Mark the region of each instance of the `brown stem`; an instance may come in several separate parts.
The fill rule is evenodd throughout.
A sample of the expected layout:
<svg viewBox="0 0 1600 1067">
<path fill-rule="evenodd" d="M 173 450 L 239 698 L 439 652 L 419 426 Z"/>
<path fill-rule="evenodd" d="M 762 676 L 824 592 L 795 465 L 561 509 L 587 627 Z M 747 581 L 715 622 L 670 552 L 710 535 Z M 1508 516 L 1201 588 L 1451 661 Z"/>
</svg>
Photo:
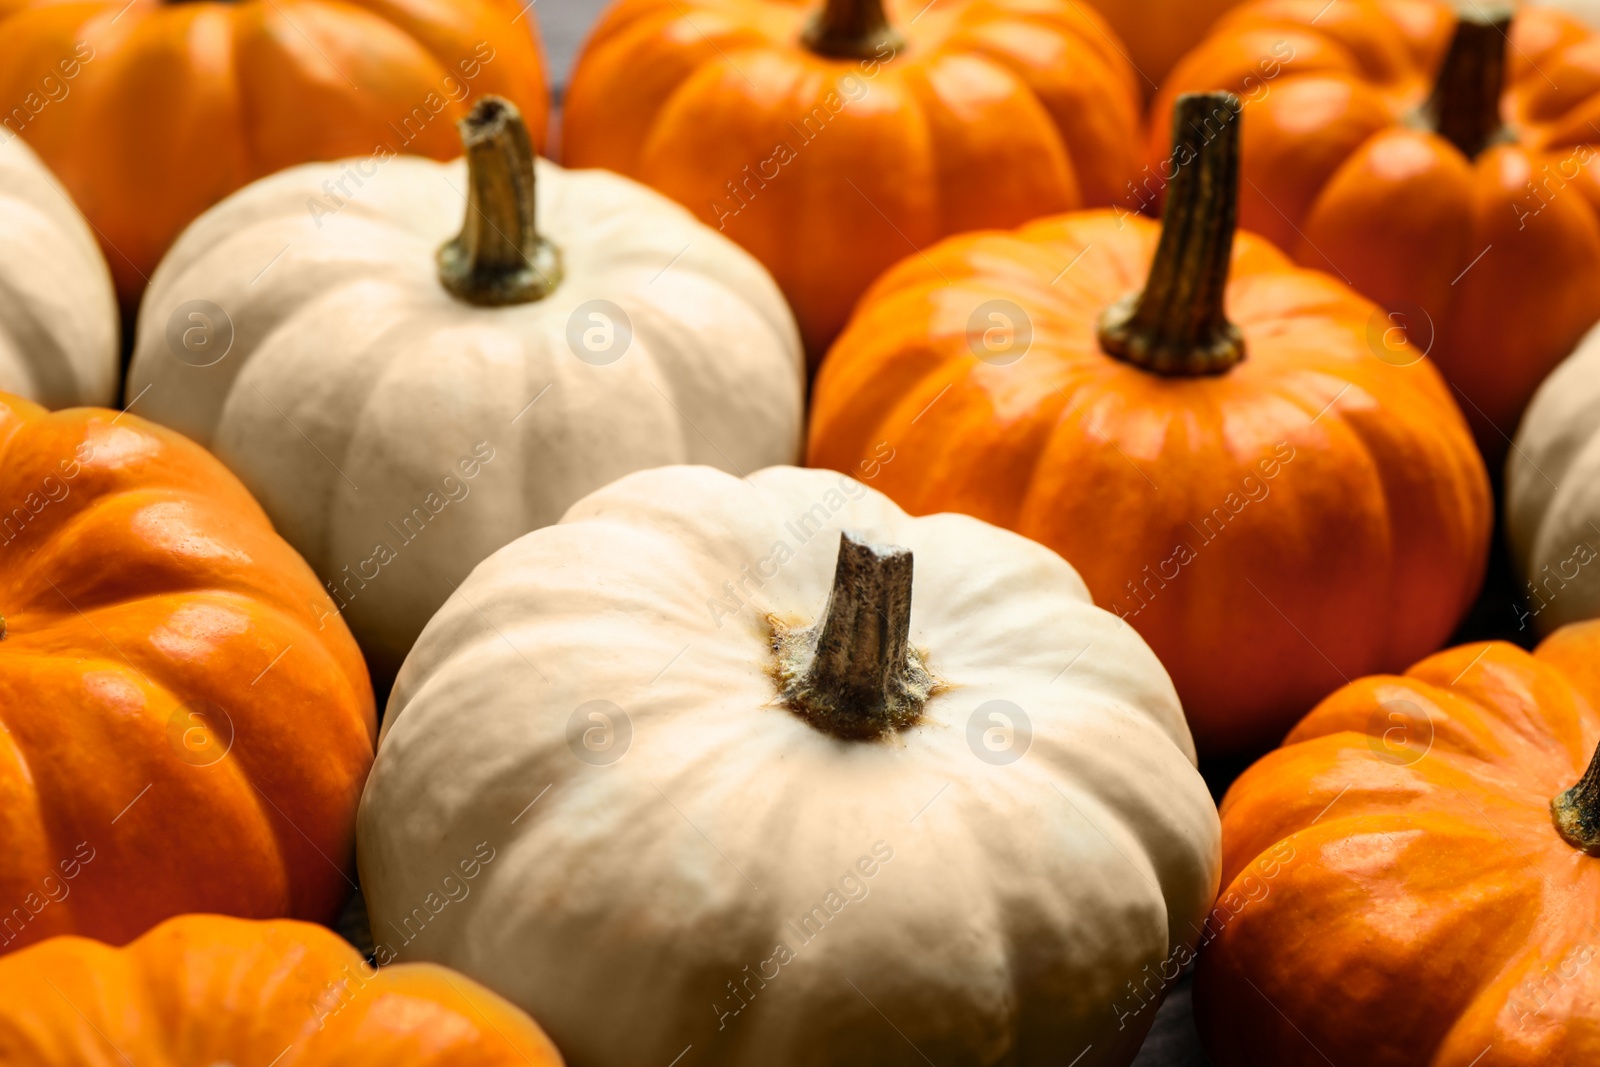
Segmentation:
<svg viewBox="0 0 1600 1067">
<path fill-rule="evenodd" d="M 822 614 L 814 626 L 779 633 L 775 639 L 782 702 L 814 726 L 841 739 L 871 739 L 915 722 L 937 683 L 909 641 L 913 560 L 910 549 L 870 544 L 847 531 L 841 535 L 833 586 Z"/>
<path fill-rule="evenodd" d="M 1172 175 L 1167 191 L 1160 239 L 1144 289 L 1120 300 L 1101 314 L 1098 343 L 1107 354 L 1149 371 L 1166 376 L 1191 377 L 1221 374 L 1245 358 L 1245 345 L 1238 328 L 1226 318 L 1224 304 L 1238 210 L 1240 102 L 1230 92 L 1183 94 L 1174 106 Z"/>
<path fill-rule="evenodd" d="M 802 41 L 812 51 L 823 56 L 842 59 L 889 58 L 901 50 L 905 43 L 903 35 L 891 25 L 885 12 L 883 0 L 824 0 L 824 7 L 809 20 L 802 35 Z"/>
<path fill-rule="evenodd" d="M 1486 13 L 1469 4 L 1459 21 L 1430 96 L 1420 110 L 1421 124 L 1451 142 L 1469 159 L 1475 159 L 1487 146 L 1507 136 L 1500 110 L 1504 81 L 1511 13 L 1506 9 L 1494 9 Z"/>
<path fill-rule="evenodd" d="M 552 293 L 563 278 L 561 251 L 537 233 L 534 154 L 527 131 L 517 108 L 509 101 L 493 95 L 481 97 L 468 116 L 459 123 L 468 165 L 468 202 L 461 232 L 438 249 L 437 260 L 440 283 L 459 299 L 475 305 L 499 306 L 537 301 Z"/>
<path fill-rule="evenodd" d="M 1553 799 L 1550 806 L 1555 827 L 1564 839 L 1576 848 L 1590 854 L 1600 855 L 1600 748 L 1597 748 L 1585 773 L 1575 785 Z"/>
</svg>

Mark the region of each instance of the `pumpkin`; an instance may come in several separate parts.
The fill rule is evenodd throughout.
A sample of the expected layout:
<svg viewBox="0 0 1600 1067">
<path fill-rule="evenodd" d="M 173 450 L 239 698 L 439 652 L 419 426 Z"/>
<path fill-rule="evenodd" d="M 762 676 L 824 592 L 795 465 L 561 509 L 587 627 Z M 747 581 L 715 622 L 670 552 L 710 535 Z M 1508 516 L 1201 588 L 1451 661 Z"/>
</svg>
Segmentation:
<svg viewBox="0 0 1600 1067">
<path fill-rule="evenodd" d="M 1549 633 L 1566 624 L 1600 616 L 1600 465 L 1600 329 L 1593 329 L 1538 389 L 1523 418 L 1505 467 L 1505 524 L 1511 557 L 1524 583 L 1525 605 L 1507 605 L 1504 623 L 1515 613 L 1517 630 Z"/>
<path fill-rule="evenodd" d="M 315 925 L 286 920 L 256 922 L 207 914 L 171 918 L 121 949 L 80 937 L 58 937 L 0 960 L 0 1059 L 16 1067 L 73 1067 L 121 1062 L 146 1067 L 184 1067 L 226 1063 L 286 1067 L 561 1067 L 561 1057 L 535 1023 L 489 990 L 436 966 L 410 963 L 376 969 L 333 933 Z"/>
<path fill-rule="evenodd" d="M 1373 327 L 1377 309 L 1333 278 L 1294 266 L 1263 238 L 1234 231 L 1238 121 L 1231 96 L 1198 94 L 1183 100 L 1175 127 L 1177 171 L 1162 224 L 1107 211 L 1065 214 L 1010 232 L 959 236 L 904 261 L 877 282 L 828 356 L 815 383 L 809 463 L 847 471 L 882 447 L 906 458 L 885 468 L 877 486 L 914 514 L 957 510 L 1012 529 L 1058 550 L 1079 569 L 1098 602 L 1137 628 L 1171 672 L 1202 753 L 1267 747 L 1342 676 L 1400 665 L 1439 645 L 1473 599 L 1485 560 L 1491 518 L 1487 478 L 1459 412 L 1437 372 L 1398 338 Z"/>
<path fill-rule="evenodd" d="M 120 378 L 117 309 L 108 272 L 95 238 L 61 186 L 20 138 L 12 136 L 0 142 L 0 239 L 7 252 L 0 260 L 0 389 L 54 407 L 114 402 Z"/>
<path fill-rule="evenodd" d="M 1048 549 L 963 515 L 912 518 L 865 484 L 834 473 L 777 466 L 740 479 L 706 467 L 670 467 L 632 474 L 576 503 L 560 523 L 522 537 L 481 564 L 428 626 L 396 683 L 360 816 L 360 868 L 375 935 L 394 953 L 457 967 L 531 1012 L 573 1061 L 597 1066 L 730 1064 L 1131 1063 L 1155 1011 L 1120 1018 L 1108 1008 L 1132 979 L 1189 943 L 1215 892 L 1216 812 L 1198 772 L 1179 703 L 1159 663 L 1133 631 L 1094 606 L 1074 570 Z M 471 897 L 447 902 L 438 875 L 476 857 L 484 863 Z"/>
<path fill-rule="evenodd" d="M 1241 0 L 1096 0 L 1095 7 L 1104 17 L 1120 40 L 1125 43 L 1126 53 L 1142 80 L 1148 94 L 1153 94 L 1179 58 L 1203 38 L 1210 27 Z"/>
<path fill-rule="evenodd" d="M 568 165 L 606 167 L 661 189 L 748 249 L 773 273 L 793 307 L 812 358 L 820 358 L 870 281 L 899 258 L 948 234 L 976 228 L 1016 225 L 1040 214 L 1113 202 L 1137 168 L 1138 89 L 1132 71 L 1103 19 L 1087 5 L 1068 0 L 820 0 L 621 0 L 604 14 L 577 61 L 563 104 L 563 159 Z"/>
<path fill-rule="evenodd" d="M 1213 1064 L 1285 1067 L 1332 1063 L 1457 1067 L 1547 1067 L 1592 1063 L 1600 1052 L 1596 1015 L 1592 905 L 1600 872 L 1600 759 L 1593 759 L 1600 736 L 1594 649 L 1600 626 L 1563 630 L 1532 654 L 1502 642 L 1469 644 L 1433 655 L 1401 675 L 1361 678 L 1328 697 L 1272 752 L 1238 778 L 1222 802 L 1225 891 L 1205 930 L 1194 990 L 1197 1024 Z"/>
<path fill-rule="evenodd" d="M 185 225 L 210 206 L 251 181 L 298 163 L 358 156 L 377 161 L 401 152 L 450 159 L 459 151 L 451 126 L 480 94 L 501 93 L 525 108 L 536 137 L 543 132 L 548 103 L 535 20 L 514 0 L 452 0 L 447 4 L 409 4 L 388 0 L 237 0 L 227 3 L 185 3 L 166 0 L 0 0 L 0 99 L 6 128 L 26 138 L 62 180 L 99 235 L 128 315 L 161 256 Z M 317 197 L 346 198 L 360 184 L 346 172 L 329 176 L 335 188 Z"/>
<path fill-rule="evenodd" d="M 1600 111 L 1600 90 L 1589 71 L 1600 40 L 1576 21 L 1556 11 L 1530 7 L 1510 16 L 1467 4 L 1459 21 L 1447 0 L 1262 0 L 1237 8 L 1175 69 L 1152 111 L 1165 117 L 1180 92 L 1225 89 L 1241 94 L 1246 110 L 1241 221 L 1289 251 L 1299 263 L 1335 274 L 1390 312 L 1389 329 L 1405 334 L 1444 371 L 1490 463 L 1497 465 L 1534 389 L 1600 315 L 1600 136 L 1590 122 Z M 1167 152 L 1152 130 L 1143 195 L 1149 203 L 1161 187 Z"/>
<path fill-rule="evenodd" d="M 196 221 L 162 264 L 146 298 L 129 380 L 139 410 L 212 448 L 254 491 L 277 526 L 323 578 L 381 679 L 391 678 L 426 621 L 481 559 L 528 530 L 556 521 L 578 497 L 633 469 L 690 460 L 744 472 L 797 458 L 802 435 L 803 359 L 793 321 L 772 281 L 750 257 L 658 194 L 614 175 L 533 164 L 527 133 L 509 102 L 482 100 L 464 126 L 469 160 L 449 165 L 399 157 L 364 171 L 359 163 L 295 168 L 250 187 Z M 314 218 L 305 204 L 350 166 L 365 182 L 356 196 Z"/>
<path fill-rule="evenodd" d="M 134 415 L 84 407 L 53 414 L 21 398 L 0 394 L 0 842 L 0 953 L 63 933 L 122 944 L 168 916 L 188 911 L 332 920 L 349 894 L 355 808 L 371 759 L 375 727 L 372 691 L 357 647 L 315 578 L 233 476 L 196 444 Z"/>
</svg>

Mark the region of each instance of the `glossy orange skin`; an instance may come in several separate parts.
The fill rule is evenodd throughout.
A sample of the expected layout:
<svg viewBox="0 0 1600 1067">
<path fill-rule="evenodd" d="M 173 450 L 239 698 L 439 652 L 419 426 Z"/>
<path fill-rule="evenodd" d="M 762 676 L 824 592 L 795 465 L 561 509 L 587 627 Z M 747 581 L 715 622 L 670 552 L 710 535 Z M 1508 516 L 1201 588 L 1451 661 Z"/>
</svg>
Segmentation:
<svg viewBox="0 0 1600 1067">
<path fill-rule="evenodd" d="M 0 953 L 68 932 L 121 944 L 171 915 L 189 911 L 331 920 L 351 892 L 355 808 L 372 758 L 375 730 L 373 695 L 357 646 L 312 571 L 283 540 L 238 480 L 198 445 L 134 415 L 85 408 L 54 413 L 0 393 L 0 610 L 6 633 L 0 644 L 0 936 Z"/>
<path fill-rule="evenodd" d="M 207 915 L 187 915 L 168 920 L 122 949 L 79 937 L 56 938 L 0 960 L 0 1061 L 11 1067 L 91 1067 L 127 1063 L 147 1067 L 196 1067 L 227 1064 L 285 1067 L 560 1067 L 562 1059 L 538 1026 L 521 1011 L 466 977 L 432 964 L 400 964 L 374 969 L 352 947 L 324 927 L 286 920 L 258 922 Z"/>
<path fill-rule="evenodd" d="M 823 58 L 800 44 L 804 24 L 821 5 L 810 0 L 622 0 L 606 12 L 580 56 L 563 106 L 563 156 L 567 166 L 608 168 L 657 187 L 750 251 L 771 271 L 794 309 L 813 362 L 843 326 L 856 300 L 878 274 L 902 257 L 949 234 L 982 227 L 1012 226 L 1043 214 L 1110 202 L 1137 169 L 1139 97 L 1135 77 L 1102 19 L 1087 5 L 1061 0 L 886 0 L 888 18 L 906 36 L 903 47 L 863 61 Z"/>
<path fill-rule="evenodd" d="M 808 460 L 862 477 L 915 515 L 956 510 L 1007 527 L 1054 548 L 1078 569 L 1098 604 L 1122 615 L 1148 641 L 1173 677 L 1200 749 L 1211 753 L 1269 746 L 1341 678 L 1410 662 L 1445 640 L 1479 586 L 1492 519 L 1486 473 L 1444 382 L 1427 362 L 1381 361 L 1368 346 L 1373 307 L 1335 279 L 1298 268 L 1259 237 L 1238 235 L 1226 298 L 1228 314 L 1244 333 L 1248 357 L 1222 375 L 1189 379 L 1156 376 L 1101 353 L 1094 332 L 1102 309 L 1143 284 L 1160 228 L 1149 220 L 1088 211 L 1036 222 L 1018 231 L 956 237 L 904 261 L 876 283 L 824 363 L 815 385 Z M 977 358 L 967 331 L 976 307 L 994 299 L 1014 300 L 1032 320 L 1032 342 L 1022 359 L 1002 366 Z"/>
<path fill-rule="evenodd" d="M 1456 20 L 1446 0 L 1261 0 L 1236 9 L 1176 68 L 1152 107 L 1144 197 L 1159 199 L 1161 164 L 1170 154 L 1168 131 L 1173 100 L 1179 92 L 1229 88 L 1244 99 L 1241 222 L 1289 250 L 1300 263 L 1339 276 L 1396 314 L 1395 320 L 1448 378 L 1492 467 L 1499 463 L 1533 390 L 1600 315 L 1600 138 L 1592 124 L 1600 117 L 1600 38 L 1567 15 L 1535 6 L 1519 10 L 1511 30 L 1502 113 L 1516 137 L 1469 160 L 1441 136 L 1404 126 L 1405 118 L 1427 98 Z"/>
<path fill-rule="evenodd" d="M 258 178 L 295 164 L 395 152 L 450 160 L 462 151 L 455 125 L 481 93 L 498 93 L 517 103 L 537 141 L 542 138 L 549 109 L 533 14 L 522 16 L 516 0 L 460 0 L 426 5 L 392 0 L 0 0 L 0 106 L 24 108 L 1 116 L 8 132 L 23 135 L 65 184 L 99 236 L 125 308 L 131 310 L 161 256 L 187 223 L 223 197 Z M 328 207 L 360 191 L 353 180 L 331 194 Z M 405 122 L 417 107 L 426 117 Z"/>
<path fill-rule="evenodd" d="M 1194 994 L 1198 1027 L 1216 1067 L 1360 1064 L 1381 1067 L 1577 1067 L 1600 1061 L 1600 971 L 1591 958 L 1600 948 L 1595 922 L 1600 892 L 1600 861 L 1570 846 L 1553 827 L 1548 802 L 1580 779 L 1600 738 L 1600 714 L 1589 698 L 1600 626 L 1585 624 L 1557 633 L 1533 655 L 1501 642 L 1460 646 L 1427 658 L 1401 676 L 1364 677 L 1328 697 L 1271 753 L 1238 778 L 1222 803 L 1224 890 L 1201 952 Z M 1563 673 L 1581 659 L 1587 683 Z"/>
</svg>

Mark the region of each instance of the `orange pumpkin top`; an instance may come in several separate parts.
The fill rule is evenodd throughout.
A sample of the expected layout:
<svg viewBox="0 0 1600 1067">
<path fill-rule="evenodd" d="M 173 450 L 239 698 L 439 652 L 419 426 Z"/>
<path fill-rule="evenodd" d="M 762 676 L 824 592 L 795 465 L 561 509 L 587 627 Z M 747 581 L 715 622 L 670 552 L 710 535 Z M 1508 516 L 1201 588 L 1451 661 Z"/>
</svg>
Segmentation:
<svg viewBox="0 0 1600 1067">
<path fill-rule="evenodd" d="M 1011 226 L 1049 212 L 1110 203 L 1136 169 L 1139 98 L 1133 74 L 1101 16 L 1071 0 L 752 0 L 619 0 L 598 23 L 574 72 L 563 108 L 564 161 L 571 167 L 606 167 L 648 183 L 673 197 L 747 248 L 772 272 L 793 306 L 809 351 L 817 358 L 843 325 L 855 301 L 879 273 L 901 257 L 951 233 L 987 226 Z"/>
<path fill-rule="evenodd" d="M 0 102 L 10 110 L 0 117 L 10 134 L 22 134 L 59 176 L 99 235 L 123 302 L 130 311 L 162 254 L 184 227 L 210 205 L 257 178 L 306 161 L 366 157 L 329 188 L 321 209 L 331 213 L 360 196 L 360 186 L 377 165 L 397 152 L 450 160 L 461 153 L 455 126 L 479 93 L 498 93 L 517 102 L 536 138 L 542 137 L 549 105 L 534 20 L 515 0 L 463 0 L 423 5 L 394 0 L 235 0 L 221 3 L 174 0 L 0 0 Z"/>
<path fill-rule="evenodd" d="M 1013 233 L 982 233 L 953 238 L 897 265 L 872 288 L 823 365 L 814 392 L 808 461 L 863 476 L 914 514 L 961 510 L 1052 546 L 1079 570 L 1099 604 L 1120 614 L 1146 638 L 1171 673 L 1203 752 L 1271 744 L 1311 703 L 1348 675 L 1408 662 L 1445 640 L 1478 587 L 1492 519 L 1486 474 L 1448 389 L 1432 367 L 1403 345 L 1383 347 L 1381 313 L 1334 278 L 1296 267 L 1264 240 L 1232 229 L 1237 126 L 1223 97 L 1190 97 L 1177 151 L 1192 162 L 1179 170 L 1164 229 L 1142 218 L 1095 211 L 1042 220 Z"/>
<path fill-rule="evenodd" d="M 1533 6 L 1499 18 L 1471 4 L 1459 23 L 1447 0 L 1260 0 L 1234 10 L 1174 71 L 1155 103 L 1144 177 L 1134 194 L 1139 203 L 1158 201 L 1167 150 L 1158 132 L 1178 93 L 1230 89 L 1246 103 L 1241 221 L 1291 251 L 1298 262 L 1339 276 L 1393 312 L 1392 323 L 1435 360 L 1451 382 L 1487 456 L 1499 460 L 1534 389 L 1600 314 L 1600 38 L 1566 14 Z"/>
<path fill-rule="evenodd" d="M 254 499 L 221 464 L 189 440 L 137 417 L 94 408 L 55 412 L 0 393 L 0 835 L 0 953 L 58 933 L 80 933 L 120 944 L 174 913 L 203 910 L 259 917 L 333 918 L 349 892 L 355 810 L 372 756 L 375 731 L 373 696 L 357 646 L 312 571 L 274 531 Z"/>
<path fill-rule="evenodd" d="M 1590 767 L 1600 736 L 1600 713 L 1591 701 L 1598 622 L 1561 630 L 1533 655 L 1501 642 L 1464 645 L 1427 658 L 1402 675 L 1362 678 L 1328 697 L 1273 751 L 1237 780 L 1223 801 L 1223 893 L 1205 931 L 1195 989 L 1196 1021 L 1217 1067 L 1341 1064 L 1426 1064 L 1442 1067 L 1546 1067 L 1600 1062 L 1600 974 L 1590 963 L 1597 950 L 1596 909 L 1600 896 L 1600 760 Z M 1588 827 L 1569 841 L 1559 827 L 1577 808 Z"/>
<path fill-rule="evenodd" d="M 537 1025 L 518 1009 L 466 977 L 432 964 L 401 964 L 375 969 L 332 931 L 295 921 L 254 922 L 208 915 L 186 915 L 166 921 L 121 950 L 77 936 L 56 938 L 0 960 L 0 1061 L 11 1067 L 87 1067 L 122 1063 L 142 1067 L 453 1067 L 561 1067 L 561 1057 Z"/>
</svg>

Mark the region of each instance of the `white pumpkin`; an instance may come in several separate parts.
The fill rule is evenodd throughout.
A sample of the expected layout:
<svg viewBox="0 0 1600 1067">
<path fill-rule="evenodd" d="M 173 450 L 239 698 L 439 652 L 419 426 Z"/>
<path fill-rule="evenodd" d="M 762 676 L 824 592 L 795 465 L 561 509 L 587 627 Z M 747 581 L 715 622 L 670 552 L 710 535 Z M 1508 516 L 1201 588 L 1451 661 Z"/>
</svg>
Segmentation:
<svg viewBox="0 0 1600 1067">
<path fill-rule="evenodd" d="M 109 271 L 91 229 L 63 187 L 20 137 L 0 127 L 0 292 L 0 391 L 16 394 L 51 408 L 113 404 L 116 399 L 120 367 L 118 310 Z"/>
<path fill-rule="evenodd" d="M 392 675 L 423 625 L 477 562 L 518 535 L 555 521 L 579 497 L 634 469 L 690 461 L 742 472 L 797 458 L 803 433 L 803 358 L 794 322 L 773 281 L 754 259 L 660 194 L 601 170 L 567 172 L 540 159 L 536 182 L 525 130 L 512 105 L 491 96 L 462 123 L 472 166 L 391 155 L 293 168 L 247 187 L 208 211 L 185 231 L 158 269 L 145 296 L 128 389 L 136 410 L 207 445 L 249 485 L 283 534 L 324 578 L 380 680 Z"/>
<path fill-rule="evenodd" d="M 1506 605 L 1517 629 L 1548 633 L 1568 623 L 1600 616 L 1600 328 L 1597 324 L 1540 387 L 1523 416 L 1506 465 L 1506 528 L 1512 559 L 1521 579 L 1527 606 Z"/>
<path fill-rule="evenodd" d="M 560 523 L 518 539 L 481 564 L 426 629 L 397 679 L 358 820 L 359 862 L 379 958 L 438 960 L 473 976 L 533 1013 L 573 1064 L 596 1067 L 723 1065 L 1128 1064 L 1156 1013 L 1130 1011 L 1170 953 L 1193 943 L 1219 884 L 1219 827 L 1173 686 L 1134 630 L 1095 606 L 1075 570 L 1046 547 L 964 515 L 908 516 L 884 496 L 838 473 L 777 467 L 740 479 L 703 467 L 675 467 L 632 474 L 578 502 Z"/>
</svg>

